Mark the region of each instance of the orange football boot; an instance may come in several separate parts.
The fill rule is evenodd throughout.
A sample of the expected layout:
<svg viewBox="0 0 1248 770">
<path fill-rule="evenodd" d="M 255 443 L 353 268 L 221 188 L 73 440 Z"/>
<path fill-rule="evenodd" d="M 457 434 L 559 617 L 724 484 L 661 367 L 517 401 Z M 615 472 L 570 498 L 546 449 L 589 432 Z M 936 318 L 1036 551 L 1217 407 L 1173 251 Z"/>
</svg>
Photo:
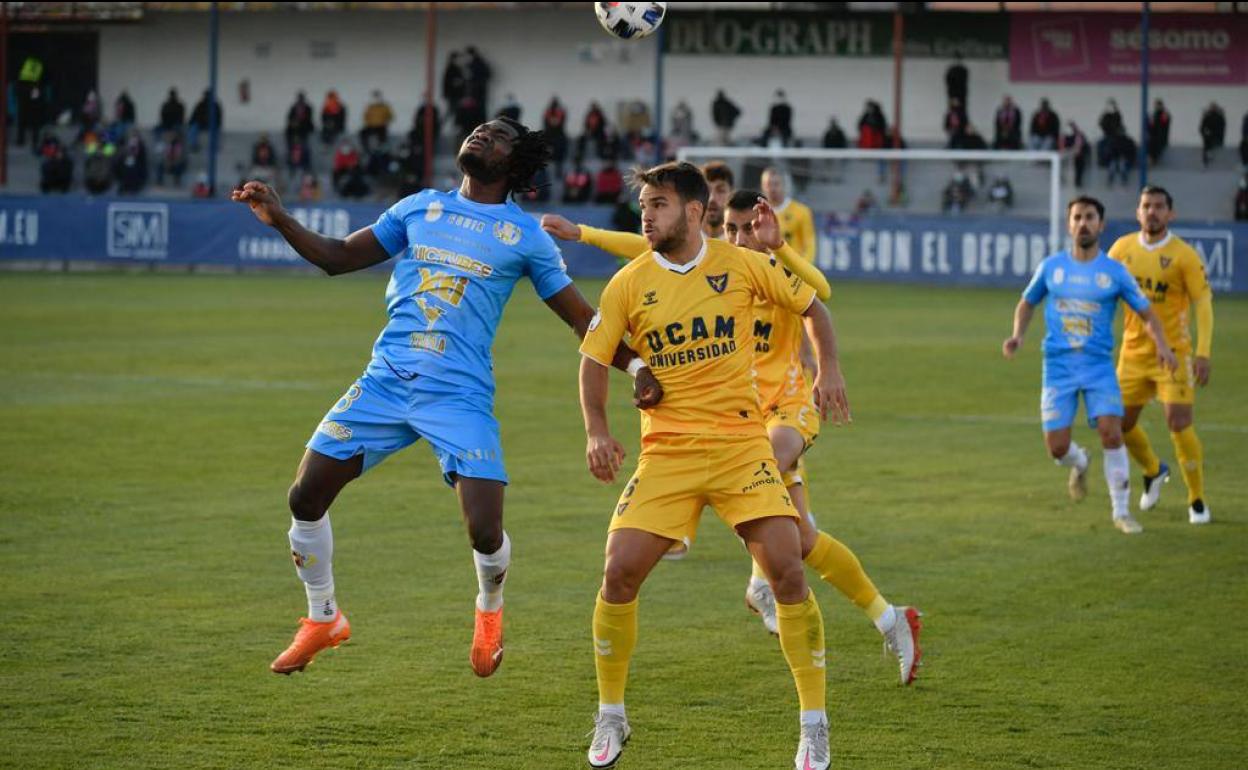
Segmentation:
<svg viewBox="0 0 1248 770">
<path fill-rule="evenodd" d="M 473 640 L 470 652 L 470 660 L 474 673 L 481 677 L 487 677 L 494 673 L 500 664 L 503 656 L 503 607 L 490 613 L 476 608 Z"/>
<path fill-rule="evenodd" d="M 289 647 L 270 664 L 270 669 L 275 673 L 288 675 L 296 671 L 301 671 L 312 662 L 317 653 L 329 647 L 335 648 L 350 638 L 350 625 L 345 615 L 340 610 L 331 622 L 316 622 L 306 617 L 300 619 L 300 627 Z"/>
</svg>

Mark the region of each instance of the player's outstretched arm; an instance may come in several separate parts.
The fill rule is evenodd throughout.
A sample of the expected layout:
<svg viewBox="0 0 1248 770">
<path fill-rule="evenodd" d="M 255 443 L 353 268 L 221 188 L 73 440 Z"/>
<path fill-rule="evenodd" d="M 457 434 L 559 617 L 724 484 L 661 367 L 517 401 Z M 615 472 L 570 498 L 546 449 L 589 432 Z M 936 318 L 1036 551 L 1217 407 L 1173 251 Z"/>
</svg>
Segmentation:
<svg viewBox="0 0 1248 770">
<path fill-rule="evenodd" d="M 825 421 L 830 416 L 835 425 L 852 423 L 852 419 L 844 379 L 839 367 L 837 340 L 830 313 L 821 302 L 812 301 L 803 314 L 805 326 L 814 346 L 817 368 L 814 396 L 822 417 Z"/>
<path fill-rule="evenodd" d="M 565 241 L 584 243 L 623 259 L 633 259 L 650 251 L 650 245 L 645 237 L 638 234 L 607 230 L 574 223 L 562 216 L 553 214 L 545 214 L 540 219 L 542 228 L 553 237 Z"/>
<path fill-rule="evenodd" d="M 579 375 L 580 398 L 587 437 L 586 459 L 591 474 L 605 483 L 613 481 L 625 457 L 625 450 L 610 434 L 606 410 L 608 387 L 608 369 L 587 356 L 582 356 Z"/>
<path fill-rule="evenodd" d="M 784 241 L 777 218 L 772 208 L 765 198 L 760 197 L 754 208 L 755 217 L 753 228 L 762 245 L 769 249 L 784 265 L 788 270 L 814 289 L 820 300 L 825 301 L 830 298 L 831 288 L 827 280 L 813 263 L 806 260 Z"/>
<path fill-rule="evenodd" d="M 642 358 L 628 346 L 620 342 L 615 352 L 611 366 L 634 376 L 634 403 L 638 408 L 647 409 L 657 405 L 662 399 L 663 391 L 659 382 Z M 566 323 L 572 328 L 579 338 L 584 339 L 595 312 L 573 283 L 566 287 L 545 300 L 547 305 Z"/>
<path fill-rule="evenodd" d="M 270 186 L 251 180 L 232 191 L 231 200 L 248 204 L 259 221 L 277 230 L 283 237 L 304 259 L 331 275 L 353 272 L 386 261 L 390 256 L 381 245 L 370 228 L 365 228 L 348 235 L 346 239 L 332 239 L 318 234 L 302 226 L 284 209 L 276 192 Z"/>
<path fill-rule="evenodd" d="M 1021 346 L 1023 339 L 1034 313 L 1035 306 L 1021 298 L 1015 310 L 1012 335 L 1003 342 L 1002 349 L 1003 356 L 1008 360 L 1012 360 L 1016 352 Z"/>
<path fill-rule="evenodd" d="M 1162 322 L 1153 308 L 1150 306 L 1138 314 L 1146 321 L 1148 332 L 1155 344 L 1159 364 L 1171 372 L 1177 370 L 1178 362 L 1166 339 Z"/>
</svg>

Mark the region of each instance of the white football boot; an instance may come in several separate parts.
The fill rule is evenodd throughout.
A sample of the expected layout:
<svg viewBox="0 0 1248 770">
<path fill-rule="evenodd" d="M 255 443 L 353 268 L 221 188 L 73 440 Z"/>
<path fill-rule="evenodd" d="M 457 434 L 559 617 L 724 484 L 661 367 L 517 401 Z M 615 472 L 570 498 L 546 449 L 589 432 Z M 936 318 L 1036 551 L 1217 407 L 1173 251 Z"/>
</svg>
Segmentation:
<svg viewBox="0 0 1248 770">
<path fill-rule="evenodd" d="M 1211 523 L 1211 515 L 1208 506 L 1201 500 L 1196 500 L 1189 508 L 1189 522 L 1194 525 L 1201 525 Z"/>
<path fill-rule="evenodd" d="M 774 595 L 770 586 L 766 581 L 757 582 L 752 578 L 748 584 L 745 596 L 745 602 L 750 611 L 759 616 L 768 632 L 778 636 L 778 626 L 776 605 Z"/>
<path fill-rule="evenodd" d="M 895 607 L 896 618 L 893 627 L 885 633 L 885 652 L 896 656 L 899 666 L 900 681 L 902 685 L 910 685 L 917 676 L 917 670 L 922 657 L 922 652 L 919 642 L 919 638 L 922 626 L 920 620 L 922 613 L 913 607 Z"/>
<path fill-rule="evenodd" d="M 1159 471 L 1156 475 L 1151 477 L 1145 476 L 1143 482 L 1143 490 L 1139 502 L 1141 512 L 1152 510 L 1158 503 L 1161 495 L 1162 485 L 1170 481 L 1170 470 L 1167 464 L 1161 462 Z"/>
<path fill-rule="evenodd" d="M 811 725 L 802 724 L 800 738 L 794 764 L 795 770 L 827 770 L 831 767 L 828 725 L 823 723 Z"/>
<path fill-rule="evenodd" d="M 1115 527 L 1125 534 L 1138 534 L 1143 532 L 1143 526 L 1133 517 L 1128 513 L 1122 516 L 1117 516 L 1113 517 L 1113 522 Z"/>
<path fill-rule="evenodd" d="M 614 767 L 631 735 L 631 731 L 627 719 L 624 715 L 608 713 L 600 713 L 595 716 L 595 725 L 592 735 L 592 740 L 588 752 L 588 763 L 591 768 L 609 768 Z"/>
<path fill-rule="evenodd" d="M 1076 502 L 1082 501 L 1087 495 L 1087 477 L 1091 459 L 1091 453 L 1085 450 L 1085 463 L 1082 468 L 1075 466 L 1070 468 L 1068 479 L 1068 492 L 1071 499 Z"/>
</svg>

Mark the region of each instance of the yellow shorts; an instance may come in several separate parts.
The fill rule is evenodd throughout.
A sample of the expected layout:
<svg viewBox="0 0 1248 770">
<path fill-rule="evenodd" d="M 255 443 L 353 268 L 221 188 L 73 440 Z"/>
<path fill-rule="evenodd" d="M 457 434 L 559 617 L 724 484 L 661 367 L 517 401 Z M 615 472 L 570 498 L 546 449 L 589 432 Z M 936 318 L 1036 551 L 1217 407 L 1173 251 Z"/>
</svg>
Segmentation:
<svg viewBox="0 0 1248 770">
<path fill-rule="evenodd" d="M 768 433 L 775 427 L 783 426 L 793 428 L 801 435 L 803 442 L 803 452 L 809 449 L 819 434 L 820 422 L 819 412 L 814 400 L 813 391 L 791 397 L 763 409 Z"/>
<path fill-rule="evenodd" d="M 608 531 L 627 528 L 638 529 L 679 541 L 695 532 L 703 507 L 710 505 L 724 522 L 734 528 L 745 522 L 773 516 L 797 517 L 776 465 L 770 444 L 765 435 L 751 436 L 666 434 L 644 439 L 637 470 L 621 494 Z"/>
<path fill-rule="evenodd" d="M 1117 369 L 1117 374 L 1122 395 L 1124 406 L 1143 406 L 1155 398 L 1163 403 L 1180 404 L 1192 404 L 1194 400 L 1192 357 L 1190 352 L 1175 352 L 1180 366 L 1173 372 L 1166 371 L 1154 357 L 1120 357 Z"/>
</svg>

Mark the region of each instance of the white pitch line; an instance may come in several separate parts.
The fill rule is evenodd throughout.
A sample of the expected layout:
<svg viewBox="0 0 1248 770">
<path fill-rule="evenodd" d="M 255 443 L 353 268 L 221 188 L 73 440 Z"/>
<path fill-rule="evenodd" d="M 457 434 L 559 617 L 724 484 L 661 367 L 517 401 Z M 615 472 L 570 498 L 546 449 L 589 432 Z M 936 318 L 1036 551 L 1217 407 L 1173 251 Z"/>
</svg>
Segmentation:
<svg viewBox="0 0 1248 770">
<path fill-rule="evenodd" d="M 938 415 L 887 414 L 886 417 L 907 421 L 938 422 L 1032 426 L 1039 426 L 1040 422 L 1037 417 L 1025 417 L 1017 415 L 987 415 L 965 414 Z M 1248 434 L 1248 426 L 1231 425 L 1201 422 L 1198 420 L 1194 423 L 1199 431 L 1242 434 Z"/>
<path fill-rule="evenodd" d="M 263 380 L 204 377 L 186 377 L 151 375 L 34 372 L 19 372 L 12 376 L 19 378 L 81 382 L 110 382 L 122 384 L 135 384 L 166 385 L 223 389 L 322 390 L 333 388 L 331 384 L 294 380 Z"/>
</svg>

